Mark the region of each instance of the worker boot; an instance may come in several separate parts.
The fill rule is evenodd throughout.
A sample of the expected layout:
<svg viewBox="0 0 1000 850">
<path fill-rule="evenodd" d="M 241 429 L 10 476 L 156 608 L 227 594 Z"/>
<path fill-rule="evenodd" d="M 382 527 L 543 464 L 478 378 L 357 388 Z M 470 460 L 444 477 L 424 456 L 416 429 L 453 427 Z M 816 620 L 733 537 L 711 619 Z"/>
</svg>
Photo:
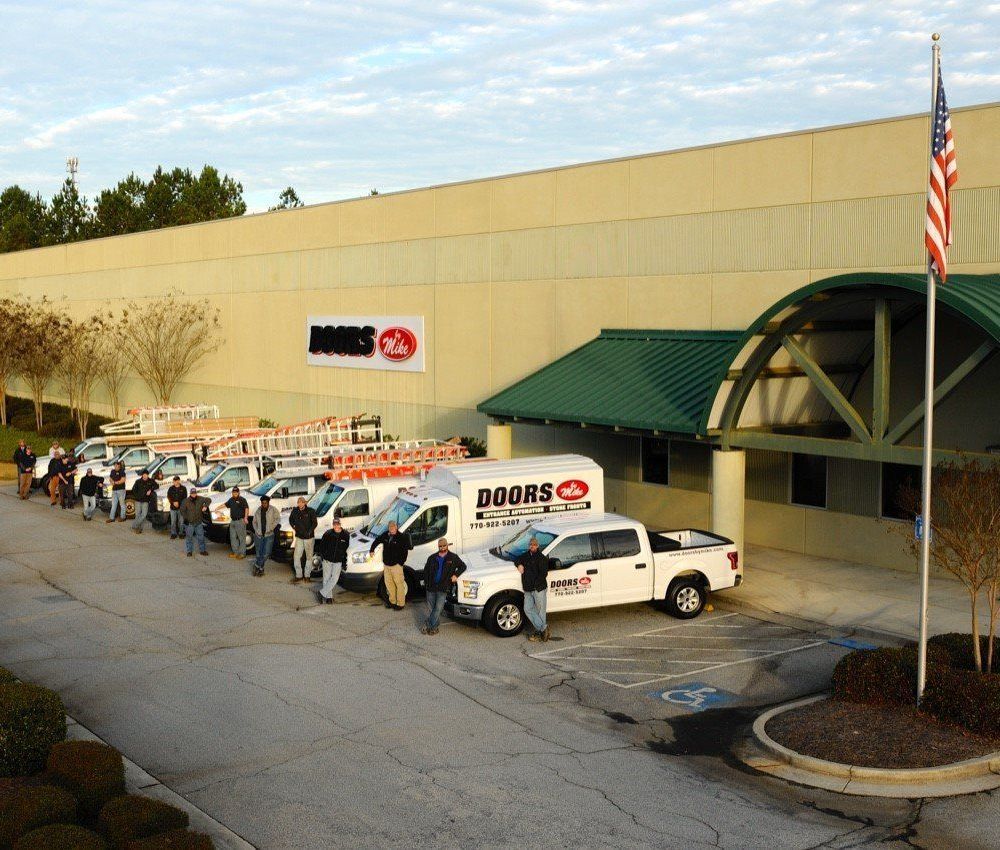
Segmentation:
<svg viewBox="0 0 1000 850">
<path fill-rule="evenodd" d="M 551 636 L 550 634 L 550 630 L 547 625 L 545 629 L 541 634 L 541 640 L 544 642 L 548 642 Z"/>
</svg>

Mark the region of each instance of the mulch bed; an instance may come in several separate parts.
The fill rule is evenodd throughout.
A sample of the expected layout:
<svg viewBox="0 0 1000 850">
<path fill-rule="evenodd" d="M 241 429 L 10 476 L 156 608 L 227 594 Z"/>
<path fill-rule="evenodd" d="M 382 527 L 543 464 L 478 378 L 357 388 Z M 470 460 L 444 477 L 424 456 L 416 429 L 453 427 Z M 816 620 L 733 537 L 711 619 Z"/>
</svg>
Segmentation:
<svg viewBox="0 0 1000 850">
<path fill-rule="evenodd" d="M 978 757 L 1000 750 L 1000 740 L 978 735 L 956 726 L 944 724 L 920 714 L 913 708 L 874 706 L 827 699 L 777 715 L 766 724 L 766 731 L 775 741 L 796 752 L 825 760 L 858 766 L 897 769 L 931 767 Z"/>
</svg>

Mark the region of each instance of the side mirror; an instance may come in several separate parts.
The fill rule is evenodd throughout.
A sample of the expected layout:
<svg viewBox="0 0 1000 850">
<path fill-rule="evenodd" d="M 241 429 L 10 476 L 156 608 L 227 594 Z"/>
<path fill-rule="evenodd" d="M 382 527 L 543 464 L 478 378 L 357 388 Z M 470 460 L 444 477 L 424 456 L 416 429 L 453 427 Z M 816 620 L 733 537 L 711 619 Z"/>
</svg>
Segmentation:
<svg viewBox="0 0 1000 850">
<path fill-rule="evenodd" d="M 563 568 L 562 561 L 558 558 L 549 558 L 549 570 L 559 570 Z"/>
<path fill-rule="evenodd" d="M 226 488 L 224 482 L 220 481 L 216 481 L 212 486 L 212 490 L 216 492 L 224 492 Z"/>
</svg>

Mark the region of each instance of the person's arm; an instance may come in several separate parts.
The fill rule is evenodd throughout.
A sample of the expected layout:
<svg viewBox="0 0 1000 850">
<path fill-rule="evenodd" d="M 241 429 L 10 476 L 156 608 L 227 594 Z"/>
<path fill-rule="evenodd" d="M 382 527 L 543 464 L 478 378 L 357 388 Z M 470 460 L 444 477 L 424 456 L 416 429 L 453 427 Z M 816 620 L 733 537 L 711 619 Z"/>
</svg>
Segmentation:
<svg viewBox="0 0 1000 850">
<path fill-rule="evenodd" d="M 370 554 L 373 554 L 376 548 L 383 543 L 383 539 L 385 535 L 383 534 L 375 538 L 372 543 L 369 550 Z"/>
<path fill-rule="evenodd" d="M 452 583 L 457 582 L 458 577 L 466 571 L 467 566 L 464 562 L 458 555 L 453 553 L 456 567 L 455 571 L 452 576 Z"/>
</svg>

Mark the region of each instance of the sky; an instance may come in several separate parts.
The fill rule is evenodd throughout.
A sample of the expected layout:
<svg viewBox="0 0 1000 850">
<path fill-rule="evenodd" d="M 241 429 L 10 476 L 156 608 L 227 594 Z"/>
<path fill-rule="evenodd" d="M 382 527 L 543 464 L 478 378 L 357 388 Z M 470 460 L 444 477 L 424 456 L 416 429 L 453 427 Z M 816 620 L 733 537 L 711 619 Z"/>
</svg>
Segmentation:
<svg viewBox="0 0 1000 850">
<path fill-rule="evenodd" d="M 16 183 L 49 197 L 64 180 L 67 156 L 79 157 L 78 187 L 90 197 L 132 171 L 148 176 L 157 165 L 199 168 L 207 162 L 241 180 L 250 211 L 266 209 L 289 184 L 309 203 L 542 168 L 929 110 L 930 32 L 942 32 L 944 82 L 951 108 L 1000 100 L 1000 2 L 882 0 L 878 2 L 604 0 L 367 0 L 363 3 L 256 0 L 185 2 L 166 0 L 87 0 L 71 4 L 46 0 L 0 1 L 0 187 Z"/>
</svg>

